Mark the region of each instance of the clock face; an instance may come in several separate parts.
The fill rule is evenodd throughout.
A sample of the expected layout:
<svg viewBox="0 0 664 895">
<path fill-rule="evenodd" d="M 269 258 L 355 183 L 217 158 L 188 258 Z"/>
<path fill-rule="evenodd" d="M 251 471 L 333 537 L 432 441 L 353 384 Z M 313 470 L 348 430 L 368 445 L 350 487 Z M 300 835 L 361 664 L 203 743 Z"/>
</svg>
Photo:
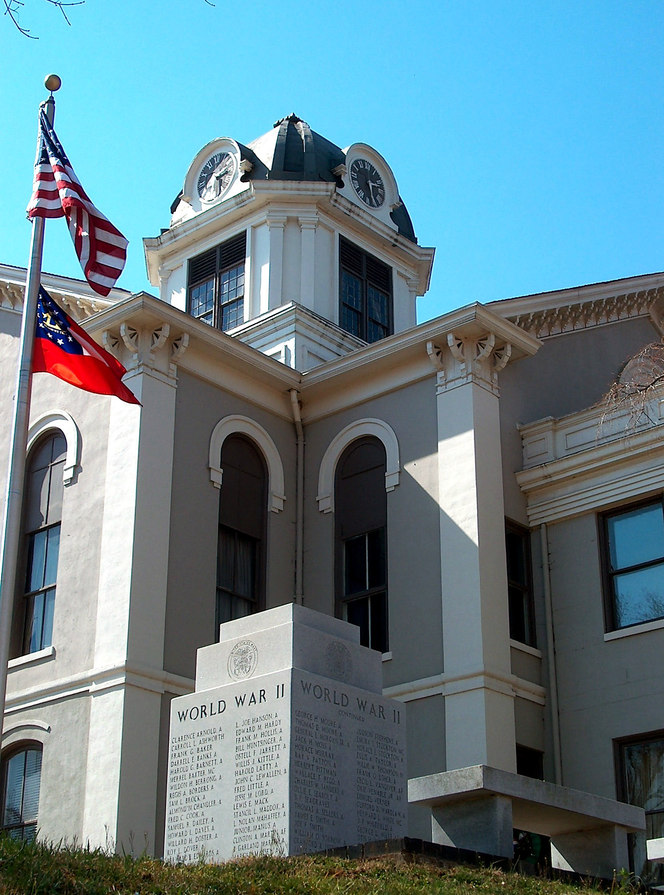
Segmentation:
<svg viewBox="0 0 664 895">
<path fill-rule="evenodd" d="M 385 187 L 381 176 L 372 163 L 359 157 L 353 161 L 350 168 L 350 176 L 353 187 L 361 201 L 371 208 L 379 208 L 385 200 Z"/>
<path fill-rule="evenodd" d="M 235 158 L 228 152 L 217 152 L 208 159 L 203 166 L 199 175 L 197 183 L 198 192 L 202 201 L 211 202 L 219 198 L 226 190 L 234 179 L 235 173 Z"/>
</svg>

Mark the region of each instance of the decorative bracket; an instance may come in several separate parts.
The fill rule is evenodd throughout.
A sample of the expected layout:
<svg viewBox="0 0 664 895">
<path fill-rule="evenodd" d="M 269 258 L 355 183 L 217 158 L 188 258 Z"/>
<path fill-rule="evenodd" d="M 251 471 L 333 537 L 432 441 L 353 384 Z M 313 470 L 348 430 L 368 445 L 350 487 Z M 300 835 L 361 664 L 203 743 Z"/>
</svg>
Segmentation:
<svg viewBox="0 0 664 895">
<path fill-rule="evenodd" d="M 185 352 L 189 344 L 189 334 L 181 333 L 171 339 L 171 325 L 163 321 L 145 329 L 139 329 L 127 322 L 122 322 L 117 332 L 103 331 L 102 340 L 105 347 L 118 357 L 123 350 L 129 354 L 129 363 L 120 356 L 126 367 L 134 372 L 145 372 L 152 371 L 157 378 L 163 377 L 172 384 L 176 378 L 177 370 L 176 362 Z"/>
<path fill-rule="evenodd" d="M 512 346 L 508 342 L 496 347 L 496 334 L 491 332 L 481 337 L 467 338 L 450 331 L 446 335 L 446 349 L 429 340 L 426 346 L 428 357 L 437 375 L 437 384 L 440 390 L 472 380 L 495 391 L 497 387 L 497 375 L 508 363 L 512 355 Z"/>
<path fill-rule="evenodd" d="M 139 334 L 137 330 L 124 323 L 120 324 L 120 336 L 125 346 L 132 354 L 137 355 L 139 347 L 138 342 Z"/>
</svg>

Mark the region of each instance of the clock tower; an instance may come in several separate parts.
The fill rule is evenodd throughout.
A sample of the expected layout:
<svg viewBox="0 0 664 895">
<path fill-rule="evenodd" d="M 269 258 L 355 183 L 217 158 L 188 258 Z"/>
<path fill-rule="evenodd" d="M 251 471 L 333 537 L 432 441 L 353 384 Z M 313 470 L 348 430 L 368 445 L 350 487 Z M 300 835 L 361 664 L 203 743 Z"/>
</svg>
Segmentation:
<svg viewBox="0 0 664 895">
<path fill-rule="evenodd" d="M 428 290 L 434 250 L 419 246 L 392 170 L 383 157 L 366 143 L 354 143 L 344 150 L 313 131 L 305 121 L 292 114 L 276 122 L 269 132 L 246 145 L 228 137 L 214 139 L 198 152 L 185 175 L 183 188 L 172 205 L 170 227 L 157 237 L 144 240 L 149 277 L 165 301 L 302 372 L 415 325 L 415 298 Z"/>
</svg>

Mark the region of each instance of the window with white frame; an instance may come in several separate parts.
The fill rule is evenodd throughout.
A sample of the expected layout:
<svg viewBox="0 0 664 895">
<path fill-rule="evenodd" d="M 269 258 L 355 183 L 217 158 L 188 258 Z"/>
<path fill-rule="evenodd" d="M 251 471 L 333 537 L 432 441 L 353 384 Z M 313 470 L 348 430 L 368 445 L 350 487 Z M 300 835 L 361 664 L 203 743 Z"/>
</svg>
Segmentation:
<svg viewBox="0 0 664 895">
<path fill-rule="evenodd" d="M 63 489 L 63 473 L 66 456 L 66 440 L 60 431 L 48 434 L 37 443 L 28 458 L 25 485 L 23 528 L 23 581 L 22 594 L 17 600 L 14 628 L 15 655 L 24 655 L 42 650 L 52 644 L 52 638 L 60 539 Z"/>
<path fill-rule="evenodd" d="M 389 650 L 388 623 L 387 549 L 387 513 L 385 483 L 386 458 L 383 444 L 377 438 L 367 437 L 353 442 L 346 448 L 337 465 L 335 488 L 337 611 L 342 618 L 360 627 L 360 643 L 384 653 Z"/>
<path fill-rule="evenodd" d="M 216 625 L 217 637 L 219 624 L 245 616 L 264 608 L 264 550 L 266 519 L 267 485 L 266 467 L 261 453 L 250 439 L 241 435 L 230 435 L 224 440 L 221 456 L 223 482 L 220 494 L 217 563 Z"/>
<path fill-rule="evenodd" d="M 340 270 L 340 301 L 339 324 L 342 329 L 370 343 L 374 342 L 391 334 L 393 326 L 392 321 L 392 269 L 386 264 L 340 236 L 339 250 Z"/>
<path fill-rule="evenodd" d="M 664 510 L 661 498 L 603 515 L 602 530 L 604 545 L 604 563 L 607 600 L 607 626 L 609 630 L 615 630 L 658 619 L 664 618 Z"/>
<path fill-rule="evenodd" d="M 2 830 L 13 839 L 33 841 L 37 832 L 42 760 L 42 747 L 38 744 L 30 744 L 8 754 L 2 761 Z"/>
<path fill-rule="evenodd" d="M 534 607 L 531 564 L 530 531 L 506 519 L 506 551 L 508 586 L 510 639 L 534 647 L 536 646 Z"/>
<path fill-rule="evenodd" d="M 237 236 L 189 260 L 188 289 L 188 310 L 191 315 L 223 331 L 228 331 L 244 322 L 244 288 L 246 245 L 246 232 Z"/>
</svg>

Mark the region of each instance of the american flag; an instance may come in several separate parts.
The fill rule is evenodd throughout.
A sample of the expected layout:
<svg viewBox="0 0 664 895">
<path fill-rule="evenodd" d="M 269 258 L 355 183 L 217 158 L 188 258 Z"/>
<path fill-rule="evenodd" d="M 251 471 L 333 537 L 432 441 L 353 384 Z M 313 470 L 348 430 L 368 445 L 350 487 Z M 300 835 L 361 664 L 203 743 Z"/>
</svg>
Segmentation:
<svg viewBox="0 0 664 895">
<path fill-rule="evenodd" d="M 128 241 L 92 203 L 80 184 L 43 108 L 40 113 L 40 147 L 35 167 L 33 194 L 27 209 L 29 219 L 37 216 L 45 218 L 66 217 L 77 255 L 88 283 L 98 293 L 105 296 L 115 284 L 124 267 Z"/>
</svg>

